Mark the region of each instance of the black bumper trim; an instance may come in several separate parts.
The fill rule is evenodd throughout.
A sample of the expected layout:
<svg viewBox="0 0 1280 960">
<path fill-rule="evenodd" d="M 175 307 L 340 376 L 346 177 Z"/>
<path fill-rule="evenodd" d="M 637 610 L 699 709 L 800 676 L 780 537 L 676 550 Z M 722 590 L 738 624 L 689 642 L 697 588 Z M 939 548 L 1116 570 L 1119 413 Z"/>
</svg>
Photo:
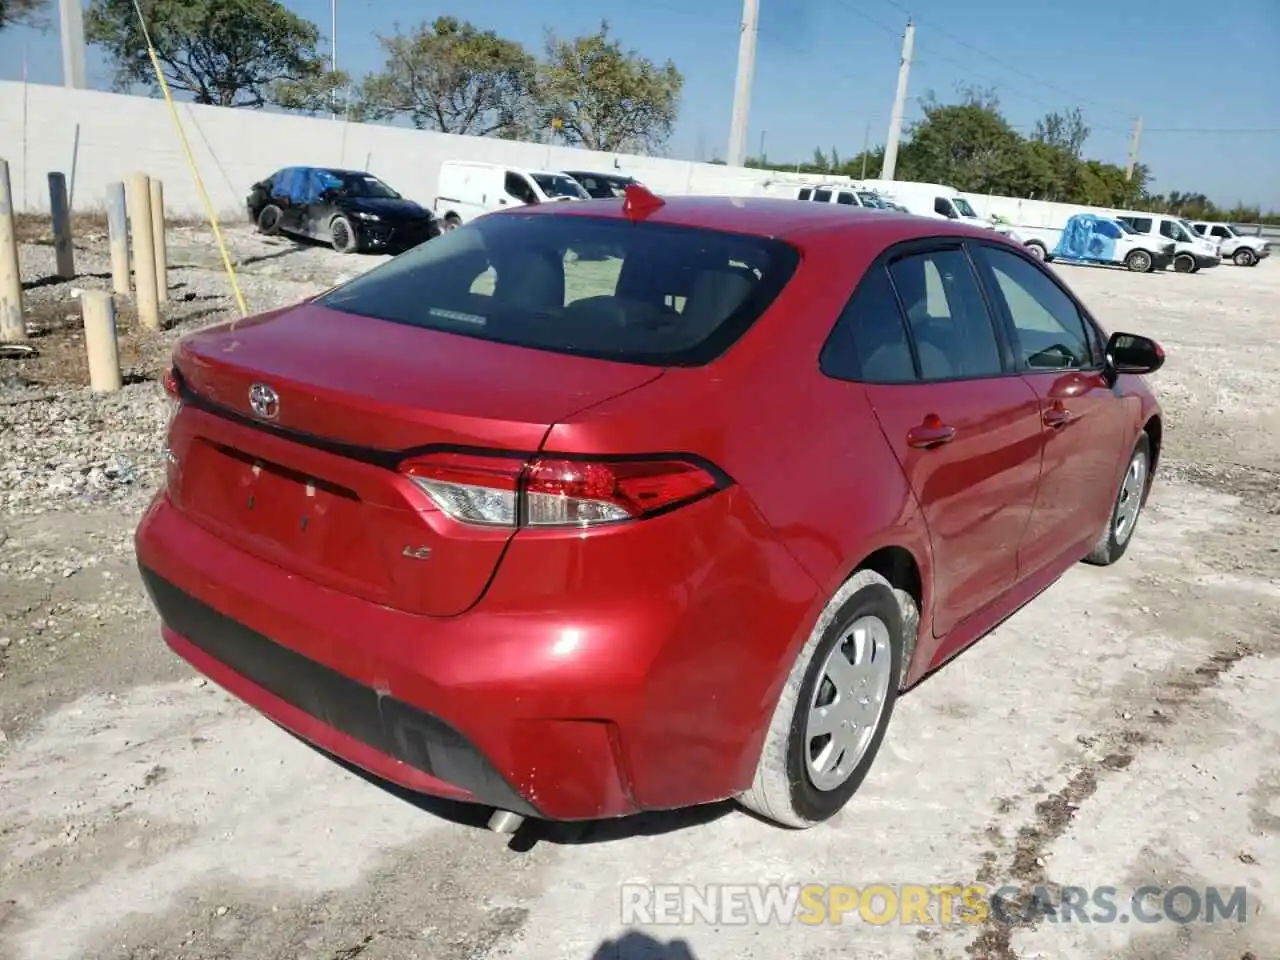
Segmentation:
<svg viewBox="0 0 1280 960">
<path fill-rule="evenodd" d="M 203 603 L 139 563 L 143 582 L 164 623 L 199 649 L 274 696 L 370 748 L 401 761 L 419 771 L 470 792 L 478 803 L 541 819 L 542 814 L 512 788 L 495 768 L 463 735 L 441 719 L 390 696 L 379 696 L 376 691 L 278 644 Z"/>
</svg>

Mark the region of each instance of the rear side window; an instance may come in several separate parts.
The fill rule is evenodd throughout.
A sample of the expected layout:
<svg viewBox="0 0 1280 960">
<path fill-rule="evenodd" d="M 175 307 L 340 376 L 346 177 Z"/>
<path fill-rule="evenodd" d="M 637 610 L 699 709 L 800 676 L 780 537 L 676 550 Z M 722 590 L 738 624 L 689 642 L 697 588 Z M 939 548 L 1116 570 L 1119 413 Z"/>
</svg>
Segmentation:
<svg viewBox="0 0 1280 960">
<path fill-rule="evenodd" d="M 922 377 L 926 380 L 990 377 L 1004 372 L 999 343 L 976 276 L 966 255 L 960 249 L 950 249 L 906 256 L 891 263 L 890 273 L 915 341 Z"/>
<path fill-rule="evenodd" d="M 831 190 L 819 189 L 813 193 L 813 200 L 817 202 L 830 202 L 832 194 Z"/>
<path fill-rule="evenodd" d="M 805 187 L 800 189 L 798 195 L 798 199 L 802 201 L 810 201 L 813 191 L 809 188 Z"/>
<path fill-rule="evenodd" d="M 1153 221 L 1149 218 L 1126 218 L 1126 220 L 1133 228 L 1137 232 L 1141 234 L 1148 234 L 1152 231 Z"/>
<path fill-rule="evenodd" d="M 765 311 L 793 276 L 800 257 L 792 246 L 774 239 L 686 227 L 579 216 L 505 214 L 481 218 L 409 251 L 319 298 L 317 304 L 347 313 L 525 347 L 652 365 L 696 365 L 709 362 L 730 346 Z"/>
<path fill-rule="evenodd" d="M 905 325 L 893 287 L 883 266 L 875 265 L 865 276 L 839 318 L 820 356 L 820 367 L 823 373 L 837 379 L 874 383 L 904 383 L 917 381 L 917 375 Z"/>
</svg>

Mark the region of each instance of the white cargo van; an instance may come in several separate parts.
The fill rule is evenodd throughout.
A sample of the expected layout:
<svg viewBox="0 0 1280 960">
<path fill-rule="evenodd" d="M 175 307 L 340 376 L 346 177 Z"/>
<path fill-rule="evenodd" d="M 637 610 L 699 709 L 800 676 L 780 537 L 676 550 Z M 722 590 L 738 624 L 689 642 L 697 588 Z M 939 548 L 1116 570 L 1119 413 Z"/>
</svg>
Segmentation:
<svg viewBox="0 0 1280 960">
<path fill-rule="evenodd" d="M 907 181 L 866 180 L 861 182 L 861 186 L 891 199 L 906 207 L 909 212 L 915 215 L 953 220 L 977 226 L 994 229 L 994 224 L 978 215 L 958 190 L 948 185 Z"/>
<path fill-rule="evenodd" d="M 451 230 L 477 216 L 507 207 L 558 201 L 591 199 L 585 190 L 572 178 L 562 172 L 542 171 L 476 161 L 447 160 L 441 164 L 434 210 L 444 230 Z"/>
</svg>

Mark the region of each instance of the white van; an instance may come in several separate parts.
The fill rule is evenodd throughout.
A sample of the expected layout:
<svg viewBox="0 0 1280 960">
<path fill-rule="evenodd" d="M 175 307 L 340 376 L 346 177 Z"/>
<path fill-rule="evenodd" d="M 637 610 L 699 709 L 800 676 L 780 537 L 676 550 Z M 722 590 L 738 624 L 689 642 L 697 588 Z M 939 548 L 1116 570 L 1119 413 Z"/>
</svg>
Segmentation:
<svg viewBox="0 0 1280 960">
<path fill-rule="evenodd" d="M 994 224 L 978 215 L 958 190 L 948 185 L 907 181 L 862 180 L 861 186 L 874 191 L 899 203 L 914 215 L 953 220 L 977 226 L 994 229 Z"/>
<path fill-rule="evenodd" d="M 858 188 L 848 183 L 821 183 L 814 185 L 802 185 L 793 189 L 795 198 L 802 201 L 834 203 L 853 206 L 858 206 L 870 209 L 885 209 L 873 191 Z"/>
<path fill-rule="evenodd" d="M 447 160 L 441 164 L 434 210 L 444 230 L 450 230 L 480 215 L 507 207 L 557 201 L 590 199 L 585 190 L 572 178 L 561 172 L 531 170 L 505 165 L 474 161 Z"/>
<path fill-rule="evenodd" d="M 1120 211 L 1115 214 L 1116 218 L 1126 223 L 1137 233 L 1157 239 L 1163 238 L 1175 242 L 1173 265 L 1176 272 L 1194 273 L 1203 268 L 1217 267 L 1221 261 L 1219 244 L 1197 234 L 1189 222 L 1174 216 L 1136 211 Z"/>
</svg>

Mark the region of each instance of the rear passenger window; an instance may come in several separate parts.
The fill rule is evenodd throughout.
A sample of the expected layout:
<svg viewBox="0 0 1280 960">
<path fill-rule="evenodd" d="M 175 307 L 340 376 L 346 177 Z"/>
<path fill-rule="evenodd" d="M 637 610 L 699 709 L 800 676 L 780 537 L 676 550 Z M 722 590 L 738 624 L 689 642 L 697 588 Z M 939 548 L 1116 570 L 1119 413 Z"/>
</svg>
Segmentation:
<svg viewBox="0 0 1280 960">
<path fill-rule="evenodd" d="M 798 199 L 802 201 L 810 201 L 812 194 L 812 189 L 807 187 L 799 189 Z"/>
<path fill-rule="evenodd" d="M 883 267 L 875 266 L 865 276 L 839 318 L 820 356 L 820 368 L 824 374 L 838 379 L 887 384 L 914 382 L 917 376 L 904 322 L 893 288 Z"/>
<path fill-rule="evenodd" d="M 1149 218 L 1127 218 L 1127 221 L 1136 232 L 1143 234 L 1148 234 L 1152 231 L 1153 221 Z"/>
<path fill-rule="evenodd" d="M 988 377 L 1003 373 L 999 343 L 976 277 L 966 255 L 961 250 L 943 250 L 903 257 L 890 265 L 890 273 L 914 339 L 922 376 L 927 380 Z"/>
<path fill-rule="evenodd" d="M 832 194 L 830 190 L 818 189 L 813 193 L 813 200 L 817 202 L 830 202 Z"/>
<path fill-rule="evenodd" d="M 1014 253 L 985 246 L 981 253 L 990 266 L 1017 332 L 1020 359 L 1032 370 L 1080 369 L 1092 366 L 1093 360 L 1084 320 L 1069 296 L 1040 269 Z"/>
<path fill-rule="evenodd" d="M 840 192 L 837 197 L 837 201 L 839 204 L 852 205 L 856 205 L 855 199 L 852 193 L 846 192 Z"/>
</svg>

